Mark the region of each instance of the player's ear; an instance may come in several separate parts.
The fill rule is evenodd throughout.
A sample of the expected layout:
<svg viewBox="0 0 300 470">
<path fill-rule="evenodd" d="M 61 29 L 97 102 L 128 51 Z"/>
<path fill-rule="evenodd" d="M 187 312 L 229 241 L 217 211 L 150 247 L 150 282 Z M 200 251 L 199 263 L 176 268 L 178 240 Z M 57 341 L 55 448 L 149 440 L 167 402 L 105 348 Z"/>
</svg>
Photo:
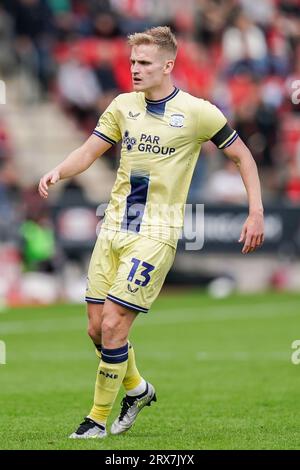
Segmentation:
<svg viewBox="0 0 300 470">
<path fill-rule="evenodd" d="M 168 74 L 171 73 L 172 70 L 174 66 L 174 60 L 170 60 L 172 59 L 165 61 L 164 72 Z"/>
</svg>

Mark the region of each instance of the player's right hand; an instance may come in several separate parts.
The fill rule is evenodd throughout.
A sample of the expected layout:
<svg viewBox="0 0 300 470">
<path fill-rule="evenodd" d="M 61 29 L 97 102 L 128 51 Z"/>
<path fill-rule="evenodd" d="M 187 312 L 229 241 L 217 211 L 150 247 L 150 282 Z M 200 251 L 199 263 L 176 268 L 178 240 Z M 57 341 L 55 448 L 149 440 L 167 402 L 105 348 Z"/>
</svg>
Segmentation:
<svg viewBox="0 0 300 470">
<path fill-rule="evenodd" d="M 39 183 L 38 190 L 41 197 L 46 199 L 48 196 L 48 190 L 50 185 L 54 185 L 56 183 L 60 180 L 60 175 L 58 170 L 54 169 L 45 175 L 41 178 Z"/>
</svg>

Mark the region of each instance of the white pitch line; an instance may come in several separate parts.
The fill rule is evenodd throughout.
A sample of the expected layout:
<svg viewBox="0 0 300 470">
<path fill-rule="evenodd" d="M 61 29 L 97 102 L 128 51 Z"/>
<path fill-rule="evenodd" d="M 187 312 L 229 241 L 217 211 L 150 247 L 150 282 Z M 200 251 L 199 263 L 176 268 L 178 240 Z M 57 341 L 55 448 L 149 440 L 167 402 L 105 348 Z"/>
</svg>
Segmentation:
<svg viewBox="0 0 300 470">
<path fill-rule="evenodd" d="M 68 362 L 68 361 L 72 362 L 80 360 L 93 361 L 97 362 L 96 354 L 92 351 L 87 348 L 85 350 L 73 351 L 55 351 L 54 353 L 46 351 L 41 351 L 19 352 L 10 352 L 10 361 L 19 360 L 20 356 L 25 360 L 29 360 L 32 362 L 55 362 L 59 361 Z"/>
<path fill-rule="evenodd" d="M 229 352 L 225 351 L 221 353 L 216 353 L 212 352 L 202 351 L 203 352 L 198 352 L 196 356 L 197 360 L 202 361 L 246 361 L 261 360 L 281 361 L 290 362 L 290 353 L 281 351 L 265 352 L 255 352 L 241 351 Z"/>
<path fill-rule="evenodd" d="M 35 321 L 33 320 L 21 322 L 22 321 L 14 322 L 0 323 L 0 335 L 16 335 L 28 333 L 33 334 L 39 333 L 40 334 L 46 334 L 52 332 L 79 331 L 84 329 L 84 325 L 71 323 L 66 324 L 58 319 L 54 320 Z M 72 323 L 74 320 L 72 318 Z"/>
<path fill-rule="evenodd" d="M 236 304 L 232 306 L 227 305 L 216 309 L 215 307 L 207 307 L 201 310 L 201 304 L 199 308 L 191 307 L 186 308 L 166 309 L 169 312 L 173 312 L 174 315 L 166 317 L 164 315 L 166 311 L 155 311 L 149 315 L 153 315 L 150 321 L 151 325 L 156 325 L 179 323 L 210 321 L 223 321 L 235 319 L 239 320 L 271 318 L 277 316 L 287 317 L 294 316 L 298 316 L 298 312 L 300 301 L 295 301 L 284 304 L 276 303 L 263 304 L 263 303 L 251 304 L 251 312 L 248 305 L 242 304 Z M 292 312 L 285 313 L 288 307 L 294 308 L 296 309 Z M 147 318 L 143 322 L 143 326 L 147 325 Z M 142 324 L 137 322 L 135 325 Z M 181 314 L 177 316 L 176 314 Z"/>
<path fill-rule="evenodd" d="M 265 361 L 271 361 L 290 362 L 290 353 L 281 351 L 265 352 L 260 352 L 238 351 L 230 352 L 226 351 L 222 352 L 216 352 L 200 351 L 194 356 L 196 360 L 204 362 L 209 361 L 215 362 L 228 361 L 232 362 Z M 81 350 L 76 352 L 72 351 L 63 351 L 57 352 L 54 354 L 47 352 L 35 352 L 23 353 L 23 359 L 27 361 L 36 362 L 74 362 L 74 360 L 81 360 L 90 362 L 94 360 L 96 363 L 97 359 L 93 351 Z M 174 361 L 177 354 L 157 351 L 148 354 L 142 351 L 141 350 L 140 358 L 150 357 L 162 361 Z M 21 354 L 15 353 L 16 354 L 11 353 L 10 358 L 11 361 L 19 358 Z"/>
</svg>

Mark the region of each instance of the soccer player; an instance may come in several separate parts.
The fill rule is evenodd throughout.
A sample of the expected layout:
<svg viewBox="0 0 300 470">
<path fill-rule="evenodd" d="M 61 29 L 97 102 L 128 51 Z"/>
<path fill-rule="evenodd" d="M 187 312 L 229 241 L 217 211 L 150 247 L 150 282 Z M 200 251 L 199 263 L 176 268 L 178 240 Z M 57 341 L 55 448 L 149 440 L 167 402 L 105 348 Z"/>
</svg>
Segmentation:
<svg viewBox="0 0 300 470">
<path fill-rule="evenodd" d="M 210 140 L 230 158 L 238 167 L 248 194 L 249 214 L 242 228 L 240 239 L 243 254 L 250 253 L 263 244 L 263 209 L 260 186 L 256 165 L 248 149 L 228 123 L 221 111 L 209 102 L 192 96 L 174 86 L 171 77 L 177 50 L 176 39 L 168 27 L 162 26 L 129 36 L 131 71 L 134 92 L 118 95 L 103 113 L 93 133 L 82 146 L 73 151 L 61 164 L 41 178 L 39 185 L 39 194 L 47 199 L 49 186 L 84 171 L 113 145 L 122 140 L 121 160 L 111 198 L 90 262 L 86 298 L 89 323 L 88 333 L 95 345 L 100 361 L 97 373 L 93 406 L 89 413 L 70 438 L 101 438 L 106 436 L 106 423 L 119 390 L 123 383 L 126 392 L 118 418 L 112 423 L 111 434 L 120 434 L 131 427 L 142 409 L 156 400 L 155 388 L 141 376 L 136 366 L 134 350 L 128 339 L 130 329 L 139 312 L 147 313 L 152 303 L 158 295 L 174 259 L 177 241 L 183 223 L 184 207 L 194 168 L 203 142 Z"/>
</svg>

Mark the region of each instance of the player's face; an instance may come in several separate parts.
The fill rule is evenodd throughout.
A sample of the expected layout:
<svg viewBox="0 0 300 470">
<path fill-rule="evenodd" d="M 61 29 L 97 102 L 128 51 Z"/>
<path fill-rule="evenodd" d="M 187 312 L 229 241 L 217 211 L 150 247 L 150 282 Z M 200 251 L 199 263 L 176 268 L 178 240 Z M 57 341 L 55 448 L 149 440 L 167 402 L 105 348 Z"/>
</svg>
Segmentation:
<svg viewBox="0 0 300 470">
<path fill-rule="evenodd" d="M 170 74 L 174 64 L 174 60 L 169 59 L 167 54 L 155 45 L 141 44 L 143 45 L 133 46 L 132 48 L 130 62 L 131 60 L 131 70 L 133 85 L 133 89 L 136 91 L 145 91 L 160 87 L 162 84 L 166 76 Z"/>
</svg>

